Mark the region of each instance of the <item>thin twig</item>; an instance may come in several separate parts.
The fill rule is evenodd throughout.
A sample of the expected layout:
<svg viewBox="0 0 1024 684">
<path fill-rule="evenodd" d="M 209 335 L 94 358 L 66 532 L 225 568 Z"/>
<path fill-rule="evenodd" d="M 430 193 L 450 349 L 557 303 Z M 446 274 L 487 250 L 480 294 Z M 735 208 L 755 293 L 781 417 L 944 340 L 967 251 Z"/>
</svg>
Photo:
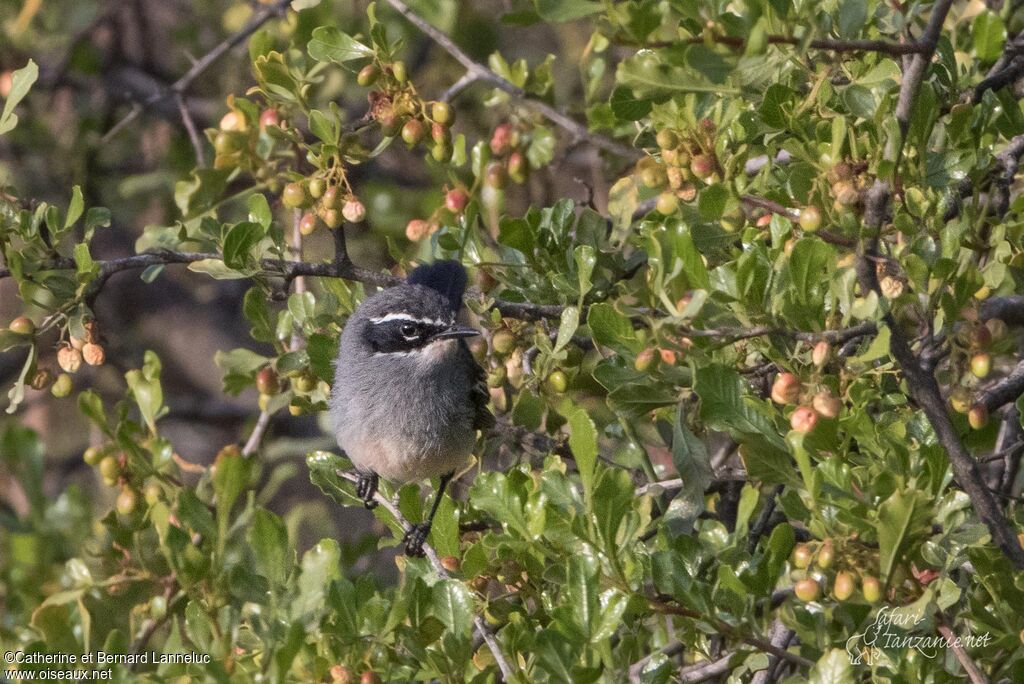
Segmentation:
<svg viewBox="0 0 1024 684">
<path fill-rule="evenodd" d="M 184 96 L 180 93 L 175 93 L 175 100 L 179 109 L 183 123 L 185 127 L 193 148 L 195 154 L 197 167 L 206 167 L 206 158 L 202 140 L 185 101 Z"/>
<path fill-rule="evenodd" d="M 659 655 L 663 655 L 668 658 L 672 658 L 680 653 L 684 650 L 684 644 L 679 641 L 674 641 L 633 663 L 629 668 L 628 672 L 628 676 L 630 684 L 637 684 L 641 681 L 640 676 L 643 670 L 652 659 Z"/>
<path fill-rule="evenodd" d="M 878 52 L 894 56 L 924 53 L 928 48 L 920 41 L 898 43 L 882 40 L 806 39 L 774 34 L 767 36 L 767 43 L 798 46 L 804 45 L 808 48 L 842 53 L 849 52 Z M 681 44 L 700 44 L 705 42 L 704 36 L 697 36 L 680 41 L 661 41 L 643 44 L 644 48 L 672 47 Z M 714 36 L 710 39 L 715 43 L 741 49 L 746 45 L 746 39 L 738 36 Z"/>
<path fill-rule="evenodd" d="M 697 663 L 679 669 L 679 676 L 677 681 L 681 684 L 696 684 L 717 678 L 724 674 L 729 672 L 731 668 L 731 663 L 736 653 L 730 651 L 714 661 Z"/>
<path fill-rule="evenodd" d="M 269 426 L 271 418 L 271 413 L 266 410 L 262 410 L 257 419 L 255 426 L 241 452 L 243 457 L 249 457 L 255 454 L 265 433 Z"/>
<path fill-rule="evenodd" d="M 460 80 L 471 77 L 465 84 L 478 80 L 487 82 L 515 98 L 570 134 L 570 144 L 582 141 L 586 141 L 601 149 L 628 159 L 636 159 L 640 153 L 634 148 L 589 131 L 586 126 L 561 112 L 545 102 L 530 97 L 524 90 L 471 58 L 463 51 L 445 34 L 426 21 L 401 0 L 384 0 L 394 9 L 401 14 L 463 66 L 467 73 Z"/>
<path fill-rule="evenodd" d="M 944 617 L 940 613 L 937 629 L 940 634 L 945 638 L 947 643 L 964 669 L 972 684 L 989 684 L 989 680 L 974 662 L 964 648 L 958 637 L 952 631 L 945 621 Z"/>
<path fill-rule="evenodd" d="M 480 615 L 474 615 L 474 622 L 475 628 L 490 650 L 500 670 L 505 681 L 513 679 L 517 670 L 503 652 L 493 632 Z M 375 495 L 375 500 L 394 517 L 405 533 L 412 529 L 412 525 L 402 514 L 394 503 L 378 491 Z M 442 578 L 455 579 L 444 567 L 435 549 L 428 543 L 424 543 L 423 550 L 427 558 L 435 570 Z M 336 471 L 338 476 L 354 484 L 359 480 L 354 473 L 346 471 Z"/>
<path fill-rule="evenodd" d="M 146 109 L 170 96 L 183 94 L 198 77 L 233 48 L 244 41 L 270 19 L 283 13 L 292 0 L 279 0 L 273 4 L 264 6 L 255 12 L 249 20 L 241 29 L 224 40 L 195 62 L 185 74 L 165 90 L 158 91 L 134 108 L 102 137 L 101 143 L 107 143 L 132 122 Z"/>
</svg>

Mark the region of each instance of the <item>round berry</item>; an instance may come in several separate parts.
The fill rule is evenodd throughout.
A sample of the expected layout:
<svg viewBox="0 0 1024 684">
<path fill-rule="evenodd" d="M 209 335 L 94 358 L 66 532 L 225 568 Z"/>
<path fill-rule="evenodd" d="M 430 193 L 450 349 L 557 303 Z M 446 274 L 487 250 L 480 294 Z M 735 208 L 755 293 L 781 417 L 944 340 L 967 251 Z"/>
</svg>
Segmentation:
<svg viewBox="0 0 1024 684">
<path fill-rule="evenodd" d="M 380 69 L 374 64 L 368 64 L 359 71 L 357 75 L 357 84 L 363 87 L 368 87 L 374 84 L 378 79 L 380 75 Z"/>
<path fill-rule="evenodd" d="M 836 599 L 840 601 L 845 601 L 855 592 L 855 579 L 851 572 L 841 571 L 835 577 L 833 588 L 833 593 Z"/>
<path fill-rule="evenodd" d="M 678 198 L 673 192 L 663 192 L 658 196 L 655 208 L 658 213 L 667 216 L 675 213 L 678 208 Z"/>
<path fill-rule="evenodd" d="M 492 340 L 492 347 L 495 353 L 504 355 L 509 353 L 515 348 L 516 344 L 515 337 L 512 332 L 506 329 L 502 329 L 494 333 Z"/>
<path fill-rule="evenodd" d="M 669 129 L 661 129 L 656 136 L 656 142 L 659 148 L 663 150 L 670 150 L 678 147 L 680 141 L 678 135 L 673 131 Z"/>
<path fill-rule="evenodd" d="M 283 190 L 282 197 L 282 202 L 286 208 L 297 208 L 303 206 L 307 201 L 307 194 L 301 183 L 293 182 L 286 185 Z"/>
<path fill-rule="evenodd" d="M 422 219 L 412 219 L 407 224 L 405 233 L 408 240 L 415 242 L 421 240 L 429 234 L 429 226 L 428 222 Z"/>
<path fill-rule="evenodd" d="M 270 126 L 281 126 L 281 119 L 277 110 L 273 108 L 269 108 L 262 111 L 259 118 L 259 122 L 260 130 L 264 130 Z"/>
<path fill-rule="evenodd" d="M 66 373 L 59 374 L 51 388 L 51 394 L 57 398 L 62 398 L 66 397 L 71 393 L 73 386 L 72 378 Z"/>
<path fill-rule="evenodd" d="M 280 390 L 280 385 L 278 376 L 275 370 L 268 366 L 263 368 L 257 373 L 256 380 L 256 387 L 260 394 L 267 395 L 276 395 Z"/>
<path fill-rule="evenodd" d="M 820 210 L 813 206 L 805 207 L 800 213 L 799 220 L 800 227 L 806 232 L 815 232 L 820 228 L 822 221 Z"/>
<path fill-rule="evenodd" d="M 135 512 L 138 501 L 138 497 L 135 491 L 129 487 L 124 487 L 118 496 L 116 502 L 116 509 L 119 514 L 123 516 L 128 516 Z"/>
<path fill-rule="evenodd" d="M 462 189 L 452 189 L 446 193 L 445 200 L 445 208 L 449 211 L 455 214 L 460 214 L 465 208 L 469 200 L 468 196 Z"/>
<path fill-rule="evenodd" d="M 9 328 L 11 332 L 18 335 L 27 336 L 34 334 L 36 327 L 33 321 L 29 318 L 25 316 L 19 316 L 11 321 Z"/>
<path fill-rule="evenodd" d="M 971 358 L 970 365 L 972 374 L 981 379 L 982 379 L 988 376 L 991 370 L 991 356 L 987 353 L 978 353 Z"/>
<path fill-rule="evenodd" d="M 431 116 L 432 120 L 443 125 L 450 125 L 453 119 L 452 115 L 452 111 L 448 103 L 439 101 L 433 104 L 431 110 Z"/>
<path fill-rule="evenodd" d="M 805 578 L 796 583 L 794 587 L 794 591 L 796 595 L 801 601 L 808 602 L 814 601 L 819 597 L 820 591 L 820 586 L 818 582 L 811 578 Z"/>
<path fill-rule="evenodd" d="M 881 585 L 878 579 L 870 575 L 862 577 L 862 592 L 865 600 L 872 604 L 881 599 Z"/>
<path fill-rule="evenodd" d="M 980 403 L 975 403 L 970 409 L 968 413 L 968 421 L 970 426 L 975 430 L 979 430 L 985 427 L 989 420 L 989 412 L 986 406 Z"/>
<path fill-rule="evenodd" d="M 351 198 L 344 203 L 342 210 L 342 214 L 345 220 L 351 223 L 359 223 L 365 218 L 366 212 L 365 206 L 356 198 Z"/>
<path fill-rule="evenodd" d="M 811 432 L 814 428 L 818 419 L 818 415 L 811 407 L 801 406 L 796 409 L 791 416 L 790 421 L 791 426 L 794 431 L 805 434 Z"/>
<path fill-rule="evenodd" d="M 568 379 L 565 373 L 560 370 L 556 370 L 549 375 L 546 381 L 547 388 L 554 393 L 559 394 L 564 393 L 568 386 Z"/>
<path fill-rule="evenodd" d="M 797 402 L 799 398 L 801 387 L 801 383 L 799 378 L 794 373 L 779 373 L 774 382 L 771 391 L 771 398 L 776 403 L 784 405 L 793 404 Z"/>
<path fill-rule="evenodd" d="M 419 143 L 426 136 L 426 127 L 423 122 L 418 119 L 410 119 L 403 126 L 401 132 L 402 139 L 411 147 Z"/>
<path fill-rule="evenodd" d="M 791 561 L 794 567 L 801 569 L 805 569 L 810 565 L 813 555 L 809 547 L 804 544 L 798 544 L 792 552 Z"/>
<path fill-rule="evenodd" d="M 311 212 L 305 212 L 301 218 L 299 224 L 299 230 L 302 235 L 307 236 L 315 232 L 317 225 L 317 217 Z"/>
</svg>

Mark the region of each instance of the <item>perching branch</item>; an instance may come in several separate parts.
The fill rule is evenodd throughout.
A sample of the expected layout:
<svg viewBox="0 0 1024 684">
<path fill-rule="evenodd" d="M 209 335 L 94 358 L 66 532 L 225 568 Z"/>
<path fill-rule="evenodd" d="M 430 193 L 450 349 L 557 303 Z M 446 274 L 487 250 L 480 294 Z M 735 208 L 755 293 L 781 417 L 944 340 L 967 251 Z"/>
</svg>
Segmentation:
<svg viewBox="0 0 1024 684">
<path fill-rule="evenodd" d="M 429 23 L 416 13 L 402 0 L 386 0 L 387 4 L 401 14 L 463 66 L 467 73 L 455 84 L 460 87 L 453 92 L 454 86 L 441 98 L 449 99 L 475 81 L 486 82 L 516 98 L 524 105 L 535 110 L 551 122 L 569 133 L 571 137 L 570 144 L 586 141 L 601 149 L 628 159 L 636 159 L 639 155 L 638 151 L 632 147 L 591 132 L 582 124 L 543 101 L 529 97 L 527 92 L 471 58 L 454 43 L 449 37 Z"/>
<path fill-rule="evenodd" d="M 241 29 L 224 40 L 195 62 L 185 74 L 166 89 L 155 93 L 144 101 L 116 124 L 102 138 L 100 143 L 107 143 L 132 122 L 147 108 L 169 97 L 176 97 L 186 92 L 193 82 L 211 66 L 233 48 L 241 43 L 254 33 L 264 24 L 272 18 L 285 12 L 292 0 L 278 0 L 272 4 L 264 6 L 257 10 L 245 25 Z"/>
<path fill-rule="evenodd" d="M 983 404 L 990 414 L 1005 405 L 1016 401 L 1024 392 L 1024 361 L 1021 361 L 1008 375 L 976 395 L 975 399 L 976 403 Z"/>
<path fill-rule="evenodd" d="M 493 632 L 480 615 L 474 614 L 474 621 L 475 629 L 491 651 L 504 679 L 508 681 L 514 678 L 517 670 L 503 652 L 499 643 Z M 376 501 L 395 518 L 405 532 L 412 530 L 412 525 L 402 514 L 394 503 L 378 491 L 374 494 Z M 424 553 L 436 572 L 443 578 L 450 579 L 455 579 L 444 567 L 435 549 L 428 543 L 424 543 L 423 548 Z M 339 470 L 335 473 L 341 478 L 355 484 L 358 478 L 353 472 Z"/>
<path fill-rule="evenodd" d="M 890 352 L 905 376 L 910 394 L 923 411 L 947 454 L 957 483 L 967 494 L 977 515 L 987 527 L 995 543 L 1018 569 L 1024 569 L 1024 551 L 993 495 L 985 485 L 977 462 L 965 448 L 949 417 L 939 386 L 933 374 L 922 366 L 912 350 L 909 342 L 891 313 L 887 311 L 883 318 L 890 331 Z M 884 156 L 894 164 L 893 177 L 897 173 L 915 99 L 938 40 L 942 25 L 953 0 L 940 0 L 935 6 L 920 43 L 931 46 L 929 50 L 915 55 L 905 70 L 895 113 L 901 134 L 898 140 L 891 140 Z M 863 220 L 864 236 L 857 265 L 857 274 L 861 288 L 866 292 L 873 291 L 883 297 L 874 264 L 877 257 L 882 225 L 886 219 L 892 190 L 888 181 L 878 180 L 867 193 Z"/>
</svg>

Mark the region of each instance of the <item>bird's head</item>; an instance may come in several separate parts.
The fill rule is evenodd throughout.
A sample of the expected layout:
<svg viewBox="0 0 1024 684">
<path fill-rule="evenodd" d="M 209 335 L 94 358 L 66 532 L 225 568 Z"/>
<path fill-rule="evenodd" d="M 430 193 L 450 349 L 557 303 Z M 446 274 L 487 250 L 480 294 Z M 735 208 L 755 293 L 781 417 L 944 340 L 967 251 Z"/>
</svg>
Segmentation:
<svg viewBox="0 0 1024 684">
<path fill-rule="evenodd" d="M 459 324 L 458 315 L 466 280 L 465 272 L 457 262 L 440 262 L 420 267 L 411 274 L 407 283 L 389 288 L 366 300 L 360 310 L 362 341 L 373 355 L 432 356 L 453 348 L 457 340 L 477 335 L 480 331 Z"/>
</svg>

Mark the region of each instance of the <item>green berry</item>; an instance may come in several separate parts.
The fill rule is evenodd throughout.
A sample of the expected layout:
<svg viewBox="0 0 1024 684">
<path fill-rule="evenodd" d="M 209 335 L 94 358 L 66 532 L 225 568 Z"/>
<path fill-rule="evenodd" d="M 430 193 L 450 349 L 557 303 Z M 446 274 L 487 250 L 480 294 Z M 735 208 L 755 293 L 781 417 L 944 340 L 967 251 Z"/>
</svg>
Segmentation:
<svg viewBox="0 0 1024 684">
<path fill-rule="evenodd" d="M 374 84 L 378 79 L 380 75 L 380 70 L 375 64 L 370 64 L 365 66 L 359 71 L 356 79 L 358 84 L 363 87 L 368 87 Z"/>
<path fill-rule="evenodd" d="M 439 101 L 433 104 L 431 110 L 431 116 L 432 120 L 443 125 L 449 125 L 452 121 L 452 111 L 448 103 Z"/>
<path fill-rule="evenodd" d="M 307 200 L 307 193 L 300 183 L 294 182 L 286 185 L 283 190 L 282 201 L 285 207 L 292 208 L 297 208 L 303 206 Z"/>
</svg>

